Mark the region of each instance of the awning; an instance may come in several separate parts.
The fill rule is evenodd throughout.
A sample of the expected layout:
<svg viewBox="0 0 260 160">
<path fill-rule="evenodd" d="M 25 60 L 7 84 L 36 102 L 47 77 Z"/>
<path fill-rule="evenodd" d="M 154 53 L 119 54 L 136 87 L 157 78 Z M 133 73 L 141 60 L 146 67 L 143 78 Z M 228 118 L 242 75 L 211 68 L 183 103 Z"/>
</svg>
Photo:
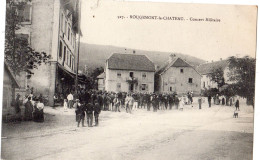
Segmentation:
<svg viewBox="0 0 260 160">
<path fill-rule="evenodd" d="M 76 79 L 76 74 L 65 69 L 64 66 L 63 66 L 60 64 L 58 64 L 58 67 L 64 72 L 69 75 L 72 79 Z M 86 76 L 84 75 L 78 75 L 78 82 L 82 83 L 86 83 Z"/>
</svg>

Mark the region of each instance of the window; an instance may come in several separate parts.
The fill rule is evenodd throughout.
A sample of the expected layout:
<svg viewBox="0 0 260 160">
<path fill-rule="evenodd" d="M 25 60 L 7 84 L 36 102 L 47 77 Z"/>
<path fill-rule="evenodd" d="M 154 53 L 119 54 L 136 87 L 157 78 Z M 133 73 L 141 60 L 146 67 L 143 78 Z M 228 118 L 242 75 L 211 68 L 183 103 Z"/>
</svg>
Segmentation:
<svg viewBox="0 0 260 160">
<path fill-rule="evenodd" d="M 182 69 L 180 69 L 180 73 L 184 73 L 184 70 Z"/>
<path fill-rule="evenodd" d="M 30 34 L 16 34 L 16 38 L 17 38 L 22 41 L 26 43 L 30 44 L 29 35 Z"/>
<path fill-rule="evenodd" d="M 142 84 L 141 86 L 141 90 L 144 91 L 145 91 L 146 87 L 146 84 Z"/>
<path fill-rule="evenodd" d="M 70 28 L 68 26 L 68 40 L 70 40 Z"/>
<path fill-rule="evenodd" d="M 172 91 L 172 87 L 170 87 L 169 90 Z"/>
<path fill-rule="evenodd" d="M 68 66 L 69 64 L 70 53 L 68 49 L 67 52 L 67 62 L 66 60 L 67 64 Z"/>
<path fill-rule="evenodd" d="M 66 50 L 66 46 L 64 46 L 64 51 L 63 64 L 66 60 L 66 55 L 67 51 Z"/>
<path fill-rule="evenodd" d="M 31 4 L 27 4 L 23 7 L 25 8 L 19 9 L 18 10 L 18 15 L 22 20 L 22 22 L 21 20 L 22 24 L 30 24 L 31 22 L 31 10 L 32 6 Z"/>
<path fill-rule="evenodd" d="M 71 68 L 72 64 L 72 55 L 70 53 L 70 61 L 69 65 Z"/>
<path fill-rule="evenodd" d="M 203 86 L 205 89 L 206 84 L 205 86 L 205 82 L 203 82 Z"/>
<path fill-rule="evenodd" d="M 71 68 L 74 72 L 74 57 L 72 57 L 71 62 Z"/>
<path fill-rule="evenodd" d="M 134 76 L 134 72 L 130 72 L 129 75 L 132 79 Z"/>
<path fill-rule="evenodd" d="M 148 91 L 148 85 L 147 84 L 143 84 L 140 86 L 140 90 L 143 91 Z"/>
<path fill-rule="evenodd" d="M 190 78 L 188 80 L 189 83 L 193 83 L 192 80 L 194 79 Z"/>
<path fill-rule="evenodd" d="M 145 79 L 146 79 L 146 73 L 142 73 L 142 78 Z"/>
<path fill-rule="evenodd" d="M 117 83 L 117 90 L 120 91 L 121 89 L 121 83 Z"/>
<path fill-rule="evenodd" d="M 117 78 L 121 78 L 121 73 L 119 71 L 117 74 Z"/>
<path fill-rule="evenodd" d="M 61 59 L 62 55 L 62 51 L 63 45 L 62 47 L 62 42 L 60 40 L 60 47 L 59 56 Z"/>
<path fill-rule="evenodd" d="M 61 17 L 60 28 L 62 31 L 63 33 L 64 31 L 63 24 L 64 20 L 64 16 L 62 12 Z"/>
<path fill-rule="evenodd" d="M 65 32 L 64 30 L 66 37 L 67 35 L 67 28 L 68 24 L 66 20 L 65 21 Z"/>
</svg>

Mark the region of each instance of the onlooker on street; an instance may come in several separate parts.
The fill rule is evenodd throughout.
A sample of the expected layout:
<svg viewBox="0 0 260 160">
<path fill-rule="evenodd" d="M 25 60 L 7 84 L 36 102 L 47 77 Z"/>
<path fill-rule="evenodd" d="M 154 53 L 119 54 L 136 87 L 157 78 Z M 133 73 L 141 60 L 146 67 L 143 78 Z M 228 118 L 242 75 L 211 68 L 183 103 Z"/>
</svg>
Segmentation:
<svg viewBox="0 0 260 160">
<path fill-rule="evenodd" d="M 237 99 L 235 104 L 236 110 L 239 110 L 239 100 Z"/>
<path fill-rule="evenodd" d="M 95 126 L 98 126 L 99 120 L 98 122 L 99 115 L 101 111 L 101 107 L 97 101 L 96 100 L 94 107 L 94 112 L 95 122 Z"/>
<path fill-rule="evenodd" d="M 31 101 L 31 97 L 27 97 L 27 101 L 25 102 L 25 106 L 24 119 L 25 121 L 29 121 L 33 119 L 33 115 L 32 117 L 33 111 L 33 105 Z"/>
<path fill-rule="evenodd" d="M 44 122 L 44 115 L 43 108 L 44 110 L 44 105 L 41 100 L 40 102 L 38 98 L 36 98 L 35 101 L 33 116 L 33 120 L 36 122 Z"/>
<path fill-rule="evenodd" d="M 86 106 L 87 120 L 88 127 L 92 127 L 93 121 L 93 110 L 94 108 L 93 103 L 88 103 Z"/>
<path fill-rule="evenodd" d="M 68 106 L 68 104 L 67 99 L 64 99 L 64 105 L 63 103 L 64 112 L 67 112 Z"/>
<path fill-rule="evenodd" d="M 70 93 L 67 97 L 68 101 L 68 105 L 70 109 L 71 108 L 73 107 L 73 96 L 71 92 Z"/>
<path fill-rule="evenodd" d="M 211 99 L 212 99 L 211 95 L 208 95 L 208 102 L 210 108 L 211 106 Z"/>
<path fill-rule="evenodd" d="M 201 94 L 198 99 L 199 109 L 201 109 L 202 101 L 202 99 Z"/>
<path fill-rule="evenodd" d="M 79 99 L 76 99 L 76 101 L 74 105 L 75 106 L 76 120 L 78 123 L 77 122 L 77 127 L 79 127 L 80 123 L 81 121 L 82 123 L 82 127 L 86 127 L 84 125 L 85 112 L 85 108 L 84 105 L 83 105 L 79 103 Z"/>
</svg>

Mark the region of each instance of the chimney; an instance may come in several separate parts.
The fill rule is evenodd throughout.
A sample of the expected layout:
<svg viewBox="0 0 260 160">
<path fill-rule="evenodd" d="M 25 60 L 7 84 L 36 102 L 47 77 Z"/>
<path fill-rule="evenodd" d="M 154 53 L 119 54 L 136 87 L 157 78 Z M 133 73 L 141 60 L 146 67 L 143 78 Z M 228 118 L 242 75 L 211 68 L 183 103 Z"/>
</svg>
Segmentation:
<svg viewBox="0 0 260 160">
<path fill-rule="evenodd" d="M 133 54 L 137 53 L 135 52 L 137 51 L 133 50 Z"/>
<path fill-rule="evenodd" d="M 172 62 L 173 60 L 176 56 L 175 54 L 171 54 L 169 57 L 169 60 L 167 61 Z"/>
</svg>

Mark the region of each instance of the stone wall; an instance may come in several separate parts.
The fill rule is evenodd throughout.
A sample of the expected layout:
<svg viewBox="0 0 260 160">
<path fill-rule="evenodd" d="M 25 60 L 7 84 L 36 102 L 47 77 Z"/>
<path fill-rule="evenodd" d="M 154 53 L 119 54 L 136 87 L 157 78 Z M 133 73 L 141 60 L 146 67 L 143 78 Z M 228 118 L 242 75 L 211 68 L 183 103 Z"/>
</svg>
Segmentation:
<svg viewBox="0 0 260 160">
<path fill-rule="evenodd" d="M 185 94 L 189 91 L 193 91 L 194 94 L 200 94 L 201 90 L 201 76 L 194 68 L 190 67 L 172 67 L 170 68 L 160 76 L 159 85 L 159 92 L 170 92 L 170 88 L 172 88 L 172 92 L 173 91 L 177 92 L 177 94 Z M 189 83 L 189 78 L 192 78 L 192 83 Z M 183 73 L 181 73 L 180 69 L 183 69 Z"/>
</svg>

